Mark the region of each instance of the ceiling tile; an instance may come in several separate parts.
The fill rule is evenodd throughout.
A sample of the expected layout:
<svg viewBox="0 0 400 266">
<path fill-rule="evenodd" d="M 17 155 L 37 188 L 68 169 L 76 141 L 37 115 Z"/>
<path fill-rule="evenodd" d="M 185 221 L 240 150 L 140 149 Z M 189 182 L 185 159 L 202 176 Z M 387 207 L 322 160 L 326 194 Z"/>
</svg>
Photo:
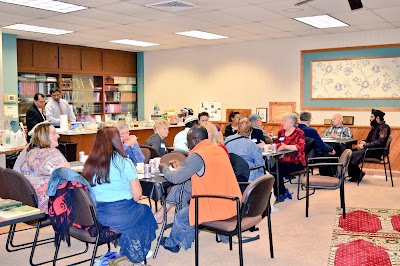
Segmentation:
<svg viewBox="0 0 400 266">
<path fill-rule="evenodd" d="M 340 33 L 351 32 L 355 32 L 360 31 L 360 30 L 353 26 L 349 26 L 347 27 L 328 28 L 322 30 L 325 32 L 332 33 Z"/>
<path fill-rule="evenodd" d="M 327 33 L 320 29 L 312 29 L 308 30 L 305 30 L 295 31 L 295 34 L 301 36 L 307 36 L 318 35 L 325 34 Z"/>
<path fill-rule="evenodd" d="M 315 0 L 305 5 L 308 5 L 324 12 L 328 14 L 335 13 L 337 13 L 348 12 L 350 9 L 351 11 L 348 1 L 344 0 L 340 1 L 336 0 Z"/>
<path fill-rule="evenodd" d="M 66 23 L 62 22 L 54 21 L 43 19 L 37 19 L 29 22 L 30 25 L 32 25 L 44 27 L 49 27 L 60 29 L 75 31 L 83 31 L 94 30 L 95 28 L 77 24 Z"/>
<path fill-rule="evenodd" d="M 195 14 L 191 15 L 191 17 L 197 19 L 208 22 L 218 24 L 221 26 L 225 26 L 241 24 L 249 23 L 250 21 L 246 19 L 236 16 L 227 14 L 220 11 L 213 11 L 211 12 Z"/>
<path fill-rule="evenodd" d="M 121 24 L 131 24 L 139 22 L 146 21 L 146 19 L 115 13 L 97 9 L 86 9 L 88 10 L 77 11 L 79 12 L 74 12 L 73 15 L 81 17 L 85 17 L 95 19 L 102 19 L 100 20 Z"/>
<path fill-rule="evenodd" d="M 58 12 L 47 11 L 45 10 L 34 8 L 27 7 L 11 4 L 4 3 L 0 3 L 0 10 L 9 14 L 32 17 L 37 18 L 45 18 L 51 16 L 53 16 L 59 14 Z"/>
<path fill-rule="evenodd" d="M 369 24 L 382 23 L 386 21 L 371 11 L 369 10 L 357 10 L 357 11 L 342 13 L 335 13 L 330 16 L 332 16 L 341 21 L 353 26 L 361 25 L 365 24 Z"/>
<path fill-rule="evenodd" d="M 361 30 L 367 31 L 374 30 L 391 29 L 395 28 L 396 27 L 389 23 L 377 23 L 375 24 L 371 24 L 357 25 L 356 27 Z"/>
<path fill-rule="evenodd" d="M 92 27 L 97 28 L 104 28 L 109 27 L 116 26 L 119 24 L 100 20 L 101 18 L 97 19 L 94 19 L 76 16 L 69 14 L 62 14 L 64 15 L 60 15 L 47 18 L 49 20 L 62 22 L 74 24 L 79 25 L 83 25 Z"/>
<path fill-rule="evenodd" d="M 243 24 L 230 26 L 233 28 L 239 29 L 240 30 L 257 34 L 265 34 L 281 32 L 282 30 L 265 25 L 261 23 L 250 23 L 246 24 Z"/>
<path fill-rule="evenodd" d="M 284 19 L 285 17 L 276 13 L 266 10 L 265 9 L 258 6 L 252 5 L 243 7 L 235 8 L 228 8 L 223 10 L 222 12 L 236 16 L 247 19 L 247 20 L 255 22 L 273 20 Z"/>
<path fill-rule="evenodd" d="M 298 6 L 298 7 L 294 5 L 293 1 L 281 1 L 277 2 L 273 2 L 257 4 L 257 6 L 259 6 L 265 9 L 276 13 L 289 18 L 307 16 L 321 15 L 326 13 L 311 6 L 307 5 Z"/>
<path fill-rule="evenodd" d="M 17 23 L 18 23 L 26 22 L 37 19 L 35 17 L 25 16 L 20 15 L 16 15 L 12 13 L 8 13 L 0 12 L 0 20 L 5 22 L 5 25 L 9 25 Z"/>
<path fill-rule="evenodd" d="M 400 1 L 396 0 L 386 0 L 382 1 L 372 0 L 362 0 L 363 6 L 369 8 L 369 9 L 380 8 L 381 8 L 400 7 Z"/>
<path fill-rule="evenodd" d="M 125 2 L 114 4 L 112 5 L 99 7 L 99 9 L 107 11 L 126 15 L 145 19 L 150 20 L 156 19 L 167 18 L 173 16 L 175 16 L 175 14 L 167 12 L 162 11 L 155 9 L 126 2 Z"/>
<path fill-rule="evenodd" d="M 378 15 L 383 18 L 388 22 L 400 21 L 400 15 L 399 17 L 400 11 L 400 7 L 395 7 L 391 8 L 387 8 L 377 9 L 372 10 Z"/>
</svg>

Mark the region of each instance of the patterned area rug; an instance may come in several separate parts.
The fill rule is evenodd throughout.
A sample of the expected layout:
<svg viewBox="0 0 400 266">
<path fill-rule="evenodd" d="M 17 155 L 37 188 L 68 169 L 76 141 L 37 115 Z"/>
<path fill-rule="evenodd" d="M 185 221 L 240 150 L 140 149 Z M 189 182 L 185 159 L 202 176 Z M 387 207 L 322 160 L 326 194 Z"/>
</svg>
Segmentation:
<svg viewBox="0 0 400 266">
<path fill-rule="evenodd" d="M 400 266 L 400 210 L 380 209 L 350 208 L 346 208 L 346 219 L 343 219 L 341 208 L 337 208 L 328 264 L 330 266 L 357 266 L 366 265 L 371 266 L 375 265 L 384 266 Z"/>
</svg>

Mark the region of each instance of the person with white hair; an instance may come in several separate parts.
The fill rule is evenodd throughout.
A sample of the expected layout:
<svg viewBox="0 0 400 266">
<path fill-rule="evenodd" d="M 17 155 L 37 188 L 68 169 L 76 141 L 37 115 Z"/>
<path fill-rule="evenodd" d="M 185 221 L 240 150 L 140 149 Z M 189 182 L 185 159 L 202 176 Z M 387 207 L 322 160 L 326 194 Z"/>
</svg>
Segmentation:
<svg viewBox="0 0 400 266">
<path fill-rule="evenodd" d="M 323 138 L 329 138 L 348 139 L 352 139 L 353 137 L 352 133 L 349 127 L 344 126 L 343 123 L 343 116 L 339 114 L 335 114 L 332 119 L 332 126 L 328 128 L 325 132 L 323 136 Z"/>
</svg>

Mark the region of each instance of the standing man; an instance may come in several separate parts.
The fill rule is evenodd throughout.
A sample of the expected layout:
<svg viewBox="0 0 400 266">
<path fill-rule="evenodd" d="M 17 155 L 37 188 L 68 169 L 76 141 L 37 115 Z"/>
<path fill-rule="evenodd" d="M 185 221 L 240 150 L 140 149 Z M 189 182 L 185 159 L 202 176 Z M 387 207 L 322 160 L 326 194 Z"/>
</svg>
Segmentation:
<svg viewBox="0 0 400 266">
<path fill-rule="evenodd" d="M 61 98 L 62 94 L 59 88 L 53 88 L 50 90 L 51 98 L 47 104 L 45 109 L 46 111 L 46 119 L 50 121 L 55 127 L 60 127 L 60 115 L 67 115 L 68 117 L 69 122 L 76 122 L 76 118 L 72 110 L 67 101 Z"/>
<path fill-rule="evenodd" d="M 40 93 L 36 93 L 34 96 L 34 100 L 32 105 L 28 110 L 26 114 L 26 118 L 27 132 L 30 132 L 35 125 L 41 122 L 45 121 L 45 116 L 43 112 L 46 104 L 45 97 L 44 95 Z M 31 136 L 28 135 L 27 138 L 28 143 L 30 142 Z"/>
<path fill-rule="evenodd" d="M 362 179 L 365 174 L 358 166 L 361 161 L 366 148 L 381 148 L 385 147 L 389 136 L 391 131 L 390 126 L 385 123 L 384 119 L 385 113 L 381 111 L 376 109 L 372 109 L 370 118 L 370 122 L 371 128 L 366 140 L 360 141 L 355 150 L 352 154 L 348 169 L 348 173 L 351 178 L 348 180 L 351 182 L 355 182 L 359 183 Z M 383 150 L 372 150 L 367 153 L 365 157 L 374 158 L 381 158 L 383 154 Z"/>
<path fill-rule="evenodd" d="M 343 116 L 339 114 L 335 114 L 332 119 L 332 126 L 328 128 L 325 132 L 323 136 L 325 138 L 329 137 L 330 138 L 349 139 L 353 138 L 350 128 L 343 125 Z"/>
<path fill-rule="evenodd" d="M 175 167 L 180 166 L 177 171 L 170 171 L 168 164 L 160 164 L 160 172 L 164 174 L 165 178 L 173 184 L 179 184 L 191 179 L 192 183 L 192 195 L 224 195 L 241 199 L 241 192 L 228 157 L 225 151 L 217 145 L 210 143 L 207 131 L 204 127 L 196 125 L 189 130 L 187 137 L 188 146 L 190 150 L 189 155 L 181 167 L 175 160 L 171 162 Z M 174 253 L 179 252 L 180 248 L 189 249 L 195 238 L 195 230 L 194 226 L 195 222 L 195 208 L 194 200 L 192 199 L 189 207 L 183 208 L 177 212 L 169 238 L 163 237 L 160 244 L 166 249 Z M 209 198 L 209 199 L 199 199 L 199 224 L 210 221 L 221 220 L 228 219 L 236 215 L 236 205 L 235 201 L 231 201 Z"/>
</svg>

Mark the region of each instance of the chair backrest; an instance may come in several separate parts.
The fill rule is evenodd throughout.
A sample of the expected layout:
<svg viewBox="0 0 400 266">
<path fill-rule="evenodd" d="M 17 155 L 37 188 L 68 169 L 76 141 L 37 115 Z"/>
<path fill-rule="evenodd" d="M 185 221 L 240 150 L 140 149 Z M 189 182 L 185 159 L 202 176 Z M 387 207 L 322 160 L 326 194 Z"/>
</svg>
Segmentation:
<svg viewBox="0 0 400 266">
<path fill-rule="evenodd" d="M 271 174 L 267 174 L 258 178 L 249 184 L 243 194 L 242 203 L 242 217 L 254 217 L 262 215 L 267 208 L 270 196 L 275 179 Z"/>
<path fill-rule="evenodd" d="M 147 164 L 148 164 L 151 156 L 151 153 L 149 149 L 147 148 L 142 147 L 140 148 L 145 158 L 145 159 L 144 163 Z"/>
<path fill-rule="evenodd" d="M 306 160 L 307 162 L 308 158 L 312 158 L 314 153 L 314 149 L 317 145 L 317 144 L 314 138 L 306 137 L 305 138 L 305 144 L 306 142 L 305 149 L 305 154 Z"/>
<path fill-rule="evenodd" d="M 176 160 L 182 163 L 186 160 L 186 156 L 180 153 L 170 153 L 162 156 L 160 160 L 160 163 L 164 163 L 169 164 L 170 161 L 172 160 Z"/>
<path fill-rule="evenodd" d="M 229 153 L 230 157 L 230 159 L 229 157 L 233 169 L 238 182 L 247 182 L 249 179 L 250 173 L 250 169 L 248 164 L 245 159 L 244 159 L 240 156 L 234 153 Z"/>
<path fill-rule="evenodd" d="M 160 154 L 158 150 L 153 147 L 149 145 L 146 145 L 142 144 L 138 146 L 140 146 L 140 148 L 146 148 L 150 150 L 151 156 L 150 154 L 150 159 L 157 157 L 160 157 Z"/>
<path fill-rule="evenodd" d="M 344 150 L 339 159 L 339 163 L 342 165 L 338 165 L 337 170 L 337 177 L 340 178 L 344 177 L 345 172 L 348 167 L 352 153 L 353 152 L 349 149 L 345 149 L 347 150 Z"/>
<path fill-rule="evenodd" d="M 75 196 L 74 203 L 73 207 L 75 208 L 75 216 L 74 223 L 80 224 L 81 225 L 90 226 L 94 224 L 94 220 L 91 214 L 90 207 L 91 206 L 93 207 L 94 215 L 95 213 L 95 206 L 92 200 L 87 191 L 86 191 L 82 188 L 74 188 Z"/>
<path fill-rule="evenodd" d="M 391 134 L 388 138 L 387 143 L 386 141 L 386 146 L 385 146 L 386 148 L 386 152 L 384 153 L 384 157 L 386 153 L 386 157 L 387 156 L 389 155 L 391 142 L 393 141 L 393 137 Z"/>
<path fill-rule="evenodd" d="M 3 176 L 3 170 L 5 169 L 0 167 L 0 197 L 6 199 L 10 198 L 9 193 L 7 186 L 7 184 L 4 177 Z"/>
<path fill-rule="evenodd" d="M 10 169 L 4 169 L 1 174 L 1 179 L 4 179 L 1 183 L 8 191 L 8 198 L 10 198 L 22 202 L 23 205 L 27 205 L 38 208 L 38 201 L 36 193 L 33 187 L 27 179 L 20 173 L 14 170 Z"/>
</svg>

